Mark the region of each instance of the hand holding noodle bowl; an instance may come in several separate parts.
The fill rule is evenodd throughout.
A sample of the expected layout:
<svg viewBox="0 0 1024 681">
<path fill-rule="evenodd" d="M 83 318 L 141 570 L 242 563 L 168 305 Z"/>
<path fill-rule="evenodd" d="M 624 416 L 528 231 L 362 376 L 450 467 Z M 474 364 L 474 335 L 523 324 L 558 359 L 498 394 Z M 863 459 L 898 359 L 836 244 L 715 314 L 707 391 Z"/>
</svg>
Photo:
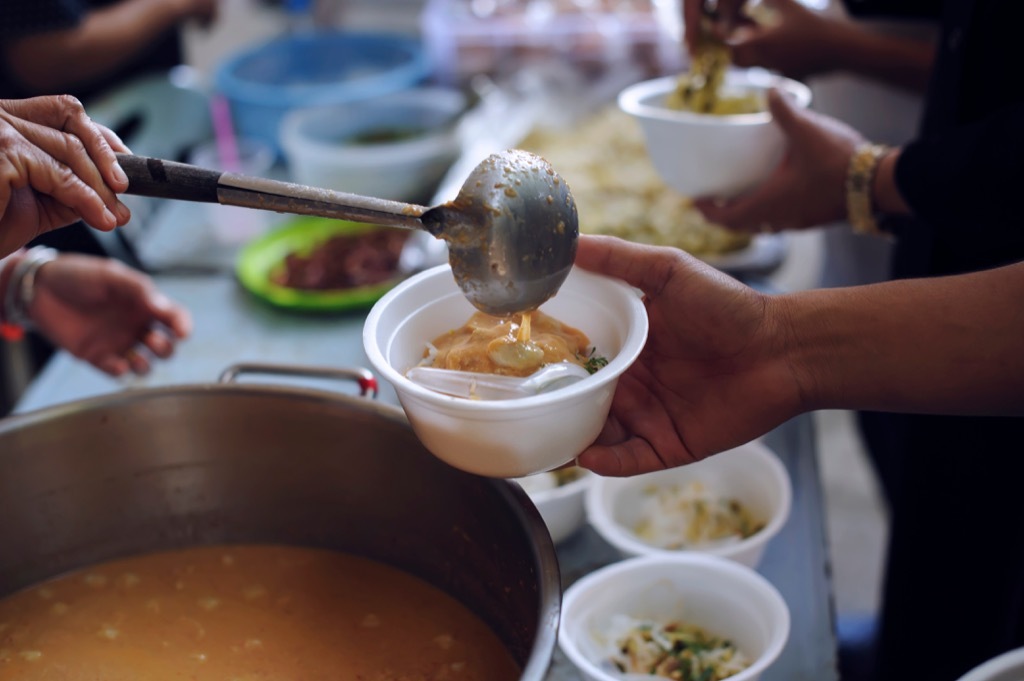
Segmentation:
<svg viewBox="0 0 1024 681">
<path fill-rule="evenodd" d="M 646 340 L 648 326 L 645 306 L 636 291 L 621 281 L 573 268 L 557 294 L 543 305 L 543 313 L 584 330 L 590 346 L 578 345 L 585 351 L 590 347 L 609 361 L 592 375 L 565 387 L 519 399 L 477 400 L 444 395 L 409 378 L 406 372 L 423 362 L 427 343 L 460 327 L 476 312 L 457 287 L 448 266 L 438 266 L 403 281 L 375 304 L 364 325 L 364 349 L 373 369 L 392 385 L 416 434 L 427 449 L 451 465 L 478 474 L 504 478 L 525 476 L 558 467 L 573 459 L 599 435 L 608 414 L 618 379 L 638 357 Z"/>
<path fill-rule="evenodd" d="M 706 220 L 694 206 L 691 199 L 671 189 L 659 175 L 646 151 L 642 127 L 627 114 L 612 105 L 591 114 L 570 128 L 537 128 L 520 145 L 544 156 L 572 183 L 573 195 L 579 210 L 581 233 L 614 235 L 634 242 L 677 247 L 699 256 L 714 256 L 732 252 L 750 246 L 750 235 L 731 232 Z"/>
</svg>

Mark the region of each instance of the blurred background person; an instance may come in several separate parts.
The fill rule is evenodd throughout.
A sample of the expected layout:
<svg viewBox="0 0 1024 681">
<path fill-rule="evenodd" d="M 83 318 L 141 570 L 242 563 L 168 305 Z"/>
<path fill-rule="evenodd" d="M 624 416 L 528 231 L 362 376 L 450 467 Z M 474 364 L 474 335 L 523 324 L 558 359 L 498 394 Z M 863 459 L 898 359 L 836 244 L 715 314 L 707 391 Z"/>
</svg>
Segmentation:
<svg viewBox="0 0 1024 681">
<path fill-rule="evenodd" d="M 1014 199 L 1024 175 L 1019 159 L 1024 151 L 1024 91 L 1011 86 L 1024 63 L 1013 33 L 1024 18 L 1024 5 L 1006 0 L 886 3 L 854 2 L 859 14 L 879 9 L 941 20 L 940 36 L 931 58 L 921 44 L 899 44 L 890 37 L 871 34 L 852 22 L 835 22 L 786 0 L 767 3 L 777 9 L 777 23 L 756 27 L 734 14 L 741 3 L 724 0 L 717 3 L 719 34 L 728 36 L 737 64 L 759 64 L 801 77 L 824 70 L 851 70 L 908 85 L 927 83 L 924 115 L 914 140 L 893 149 L 873 143 L 860 132 L 824 115 L 795 111 L 779 98 L 772 99 L 772 112 L 790 141 L 786 157 L 771 178 L 742 197 L 724 203 L 705 198 L 697 204 L 708 219 L 735 229 L 801 229 L 847 218 L 860 233 L 886 232 L 895 240 L 891 276 L 898 279 L 959 274 L 1014 263 L 1024 258 L 1024 232 Z M 1024 461 L 1015 452 L 1024 434 L 1024 419 L 868 413 L 861 420 L 866 441 L 890 504 L 891 530 L 880 630 L 878 678 L 955 679 L 980 662 L 1021 643 L 1024 626 L 1024 546 L 1016 541 L 1017 512 L 1010 498 L 992 497 L 992 480 L 1024 478 Z M 949 622 L 970 622 L 957 645 L 925 660 L 917 653 L 947 635 Z M 951 536 L 970 536 L 987 550 L 985 560 L 950 552 Z M 686 17 L 700 14 L 700 0 L 686 0 Z M 953 523 L 935 523 L 936 517 L 953 518 Z M 856 175 L 855 192 L 846 184 Z"/>
<path fill-rule="evenodd" d="M 182 28 L 191 21 L 208 26 L 216 19 L 219 0 L 6 0 L 0 7 L 0 98 L 22 98 L 39 95 L 70 94 L 85 103 L 120 85 L 147 75 L 164 74 L 184 62 Z M 106 255 L 107 251 L 90 231 L 82 225 L 75 225 L 41 239 L 37 243 L 77 252 Z"/>
<path fill-rule="evenodd" d="M 0 13 L 0 97 L 15 98 L 46 94 L 71 94 L 86 102 L 97 94 L 141 75 L 166 72 L 184 61 L 180 27 L 191 20 L 207 25 L 216 18 L 218 0 L 5 0 Z"/>
</svg>

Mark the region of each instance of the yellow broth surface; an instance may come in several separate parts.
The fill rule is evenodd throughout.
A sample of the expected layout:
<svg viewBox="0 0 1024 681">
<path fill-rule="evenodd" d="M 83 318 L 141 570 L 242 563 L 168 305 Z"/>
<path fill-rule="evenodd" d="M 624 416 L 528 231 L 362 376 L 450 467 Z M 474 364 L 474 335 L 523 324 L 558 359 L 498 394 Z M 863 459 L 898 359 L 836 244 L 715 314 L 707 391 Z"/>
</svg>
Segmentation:
<svg viewBox="0 0 1024 681">
<path fill-rule="evenodd" d="M 518 679 L 520 670 L 492 630 L 458 601 L 419 578 L 374 561 L 341 553 L 298 546 L 208 546 L 146 555 L 99 564 L 20 591 L 0 601 L 0 680 L 135 681 L 179 679 L 195 681 L 497 681 Z"/>
<path fill-rule="evenodd" d="M 529 313 L 525 334 L 522 327 L 524 315 L 515 315 L 505 318 L 490 316 L 481 312 L 474 313 L 464 326 L 445 333 L 432 340 L 426 355 L 434 354 L 431 366 L 446 369 L 516 376 L 528 376 L 544 365 L 565 361 L 583 365 L 589 354 L 589 339 L 584 333 L 540 311 Z"/>
</svg>

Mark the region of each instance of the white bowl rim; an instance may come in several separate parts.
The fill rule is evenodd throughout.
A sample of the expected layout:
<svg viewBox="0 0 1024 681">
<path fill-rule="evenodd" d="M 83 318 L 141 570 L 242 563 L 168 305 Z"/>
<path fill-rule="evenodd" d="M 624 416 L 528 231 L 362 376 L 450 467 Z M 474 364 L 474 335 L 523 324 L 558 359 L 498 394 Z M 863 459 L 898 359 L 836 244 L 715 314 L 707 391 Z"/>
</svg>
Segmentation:
<svg viewBox="0 0 1024 681">
<path fill-rule="evenodd" d="M 343 109 L 377 109 L 381 107 L 406 106 L 410 104 L 424 109 L 450 109 L 460 112 L 468 103 L 468 97 L 461 91 L 452 87 L 436 85 L 425 85 L 396 91 L 386 92 L 376 96 L 352 102 L 321 103 L 298 107 L 289 112 L 289 115 L 299 117 L 303 114 L 309 115 L 313 112 L 319 112 Z"/>
<path fill-rule="evenodd" d="M 582 577 L 567 588 L 563 593 L 562 608 L 558 639 L 559 647 L 576 667 L 593 678 L 616 678 L 597 667 L 591 660 L 580 651 L 574 639 L 565 632 L 567 615 L 588 588 L 614 578 L 624 572 L 641 571 L 651 566 L 669 565 L 706 567 L 737 581 L 742 581 L 760 592 L 776 606 L 775 610 L 782 620 L 781 626 L 771 632 L 767 647 L 747 668 L 730 678 L 742 680 L 761 673 L 777 659 L 788 641 L 791 624 L 791 617 L 788 605 L 778 589 L 762 575 L 748 566 L 714 555 L 695 553 L 677 553 L 675 554 L 639 556 L 625 559 L 600 568 Z"/>
<path fill-rule="evenodd" d="M 620 352 L 603 367 L 589 377 L 576 383 L 548 393 L 506 400 L 472 400 L 446 395 L 419 385 L 394 368 L 383 354 L 376 340 L 377 330 L 386 307 L 406 291 L 430 279 L 444 275 L 452 277 L 449 264 L 440 264 L 406 279 L 389 291 L 371 308 L 363 327 L 364 350 L 370 362 L 398 392 L 405 392 L 427 403 L 444 408 L 455 406 L 463 416 L 477 415 L 484 417 L 506 415 L 510 418 L 517 418 L 516 410 L 545 406 L 573 399 L 580 394 L 614 381 L 631 366 L 645 346 L 649 324 L 645 304 L 629 285 L 620 280 L 596 274 L 574 266 L 574 270 L 580 275 L 599 279 L 606 284 L 619 290 L 633 310 L 638 323 L 629 327 Z"/>
<path fill-rule="evenodd" d="M 1018 669 L 1024 672 L 1024 646 L 1003 653 L 985 662 L 974 668 L 961 677 L 958 681 L 989 681 L 994 678 L 996 674 Z"/>
<path fill-rule="evenodd" d="M 747 538 L 720 546 L 686 549 L 666 549 L 645 543 L 626 528 L 604 513 L 603 505 L 597 502 L 603 498 L 604 490 L 610 485 L 616 485 L 629 478 L 603 478 L 599 476 L 588 489 L 585 503 L 588 519 L 600 536 L 617 549 L 630 554 L 642 556 L 708 555 L 728 557 L 759 545 L 765 544 L 779 532 L 787 521 L 791 511 L 792 497 L 792 485 L 787 469 L 775 452 L 757 439 L 732 448 L 748 450 L 763 461 L 770 469 L 780 488 L 779 507 L 762 529 Z"/>
<path fill-rule="evenodd" d="M 653 96 L 666 94 L 676 87 L 679 77 L 674 75 L 661 77 L 636 83 L 623 89 L 618 96 L 618 105 L 625 112 L 637 117 L 672 122 L 695 123 L 710 126 L 761 125 L 769 122 L 773 119 L 768 111 L 740 114 L 714 115 L 674 109 L 648 104 L 647 100 Z M 809 106 L 812 97 L 810 88 L 803 83 L 758 69 L 732 70 L 727 73 L 727 79 L 741 80 L 750 82 L 766 88 L 773 85 L 791 93 L 796 97 L 798 105 L 803 108 Z"/>
<path fill-rule="evenodd" d="M 382 165 L 391 165 L 396 161 L 392 155 L 403 154 L 423 155 L 434 154 L 441 150 L 455 149 L 458 139 L 456 126 L 458 118 L 464 111 L 468 100 L 464 94 L 451 88 L 439 87 L 422 87 L 385 94 L 377 98 L 346 104 L 328 104 L 297 108 L 285 114 L 280 124 L 281 147 L 288 153 L 297 151 L 297 144 L 302 144 L 301 154 L 338 162 L 341 153 L 350 163 L 362 165 L 368 163 Z M 388 142 L 354 145 L 342 145 L 334 146 L 318 144 L 308 139 L 300 139 L 299 129 L 309 118 L 324 115 L 341 108 L 388 106 L 403 105 L 402 100 L 425 109 L 450 111 L 453 119 L 444 125 L 427 130 L 411 138 Z M 366 123 L 372 128 L 372 120 Z M 408 159 L 403 158 L 402 162 L 407 163 Z"/>
</svg>

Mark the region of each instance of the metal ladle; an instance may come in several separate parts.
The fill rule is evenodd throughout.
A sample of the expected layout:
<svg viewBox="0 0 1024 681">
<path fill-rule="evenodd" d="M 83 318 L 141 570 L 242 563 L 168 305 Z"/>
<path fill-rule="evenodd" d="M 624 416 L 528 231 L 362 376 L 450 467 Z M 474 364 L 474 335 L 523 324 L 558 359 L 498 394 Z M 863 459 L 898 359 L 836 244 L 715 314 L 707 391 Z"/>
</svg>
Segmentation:
<svg viewBox="0 0 1024 681">
<path fill-rule="evenodd" d="M 190 201 L 214 203 L 422 230 L 446 241 L 454 278 L 468 301 L 485 313 L 502 316 L 535 309 L 556 293 L 572 268 L 578 239 L 578 211 L 567 185 L 544 158 L 521 150 L 509 150 L 486 157 L 469 175 L 455 200 L 432 208 L 204 168 L 177 162 L 118 153 L 118 160 L 129 179 L 128 194 Z"/>
</svg>

